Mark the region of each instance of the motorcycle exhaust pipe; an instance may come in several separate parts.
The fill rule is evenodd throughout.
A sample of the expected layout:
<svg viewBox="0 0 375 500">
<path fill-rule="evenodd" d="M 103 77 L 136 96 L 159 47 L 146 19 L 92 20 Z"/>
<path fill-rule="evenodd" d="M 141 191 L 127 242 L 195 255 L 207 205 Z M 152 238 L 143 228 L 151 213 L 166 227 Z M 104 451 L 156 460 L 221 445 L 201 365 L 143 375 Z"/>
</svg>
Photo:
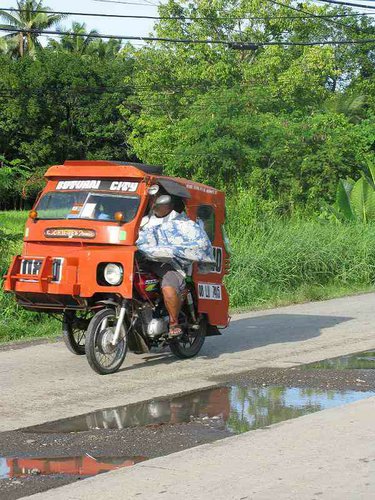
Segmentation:
<svg viewBox="0 0 375 500">
<path fill-rule="evenodd" d="M 197 323 L 197 320 L 195 311 L 193 298 L 191 292 L 189 291 L 186 297 L 186 299 L 188 306 L 190 314 L 194 323 Z"/>
</svg>

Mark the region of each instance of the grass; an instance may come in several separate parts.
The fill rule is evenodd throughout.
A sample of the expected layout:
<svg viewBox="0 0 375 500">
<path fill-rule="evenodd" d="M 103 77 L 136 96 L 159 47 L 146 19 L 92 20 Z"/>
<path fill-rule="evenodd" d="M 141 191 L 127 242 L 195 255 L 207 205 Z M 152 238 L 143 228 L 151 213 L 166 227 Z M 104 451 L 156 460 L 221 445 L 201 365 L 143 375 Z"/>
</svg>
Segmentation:
<svg viewBox="0 0 375 500">
<path fill-rule="evenodd" d="M 14 297 L 10 294 L 5 294 L 1 285 L 0 290 L 0 306 L 1 310 L 0 323 L 0 342 L 7 342 L 27 339 L 29 340 L 41 337 L 51 337 L 60 334 L 61 327 L 57 321 L 43 314 L 38 314 L 26 311 L 17 306 Z M 6 273 L 12 256 L 21 253 L 22 245 L 22 237 L 27 216 L 27 212 L 0 212 L 0 272 L 2 277 Z"/>
<path fill-rule="evenodd" d="M 232 308 L 257 308 L 311 300 L 318 300 L 371 289 L 375 280 L 375 226 L 326 224 L 316 221 L 299 220 L 295 221 L 270 220 L 262 222 L 253 221 L 247 225 L 228 227 L 233 249 L 231 263 L 231 273 L 227 280 L 227 285 L 230 292 L 231 304 Z"/>
<path fill-rule="evenodd" d="M 284 220 L 270 216 L 254 215 L 254 207 L 247 204 L 246 198 L 242 198 L 233 203 L 229 203 L 229 211 L 227 228 L 232 245 L 231 266 L 231 273 L 226 279 L 232 310 L 244 310 L 265 308 L 315 300 L 319 300 L 372 290 L 375 280 L 375 225 L 338 225 L 332 222 L 323 223 L 316 220 Z M 0 342 L 20 339 L 60 334 L 60 324 L 44 315 L 27 312 L 17 307 L 13 297 L 0 292 L 0 304 L 2 312 L 0 322 Z M 8 235 L 21 235 L 26 217 L 25 213 L 7 212 L 0 212 L 0 227 Z M 20 241 L 10 241 L 5 238 L 1 243 L 0 267 L 4 274 L 12 255 L 20 252 L 21 246 Z"/>
</svg>

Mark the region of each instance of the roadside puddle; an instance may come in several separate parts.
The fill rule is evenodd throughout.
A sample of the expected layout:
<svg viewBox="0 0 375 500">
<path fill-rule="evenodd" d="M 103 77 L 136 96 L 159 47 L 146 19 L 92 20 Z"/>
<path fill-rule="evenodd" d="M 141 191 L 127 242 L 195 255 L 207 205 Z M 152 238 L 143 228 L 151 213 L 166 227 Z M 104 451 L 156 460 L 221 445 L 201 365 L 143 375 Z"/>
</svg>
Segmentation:
<svg viewBox="0 0 375 500">
<path fill-rule="evenodd" d="M 312 369 L 331 369 L 335 370 L 354 369 L 375 369 L 375 351 L 373 350 L 343 356 L 324 360 L 317 362 L 303 365 L 298 368 L 305 370 Z"/>
<path fill-rule="evenodd" d="M 146 457 L 104 457 L 96 458 L 87 454 L 82 456 L 74 457 L 46 458 L 22 457 L 0 457 L 0 479 L 9 479 L 33 476 L 60 475 L 83 476 L 92 476 L 120 468 L 131 466 L 142 461 L 146 460 Z"/>
<path fill-rule="evenodd" d="M 264 427 L 286 420 L 364 399 L 375 395 L 373 391 L 334 390 L 279 386 L 254 387 L 237 385 L 230 385 L 203 390 L 168 398 L 151 400 L 119 407 L 96 411 L 91 413 L 23 429 L 22 432 L 45 433 L 73 433 L 105 429 L 123 429 L 133 427 L 144 427 L 190 423 L 199 424 L 209 428 L 223 430 L 237 434 Z"/>
</svg>

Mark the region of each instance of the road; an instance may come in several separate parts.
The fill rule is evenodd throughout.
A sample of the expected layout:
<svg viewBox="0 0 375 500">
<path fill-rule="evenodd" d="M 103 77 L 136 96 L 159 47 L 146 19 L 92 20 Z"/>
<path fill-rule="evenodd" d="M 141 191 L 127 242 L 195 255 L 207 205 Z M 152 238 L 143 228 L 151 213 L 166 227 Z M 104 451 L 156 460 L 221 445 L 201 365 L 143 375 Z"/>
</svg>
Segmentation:
<svg viewBox="0 0 375 500">
<path fill-rule="evenodd" d="M 370 399 L 291 420 L 265 428 L 151 460 L 126 469 L 122 469 L 32 496 L 29 500 L 89 500 L 93 498 L 137 500 L 175 500 L 176 498 L 191 500 L 372 500 L 375 496 L 375 430 L 373 425 L 375 414 L 375 397 Z"/>
<path fill-rule="evenodd" d="M 248 313 L 234 316 L 231 325 L 221 337 L 208 338 L 199 357 L 191 360 L 177 360 L 168 353 L 137 356 L 130 353 L 119 373 L 108 376 L 97 375 L 88 366 L 85 357 L 75 356 L 68 352 L 61 342 L 49 343 L 0 352 L 0 378 L 1 382 L 0 403 L 0 431 L 6 431 L 72 416 L 103 408 L 122 405 L 154 397 L 200 388 L 216 383 L 216 378 L 262 367 L 287 367 L 348 353 L 375 348 L 375 293 L 298 305 L 276 309 Z"/>
</svg>

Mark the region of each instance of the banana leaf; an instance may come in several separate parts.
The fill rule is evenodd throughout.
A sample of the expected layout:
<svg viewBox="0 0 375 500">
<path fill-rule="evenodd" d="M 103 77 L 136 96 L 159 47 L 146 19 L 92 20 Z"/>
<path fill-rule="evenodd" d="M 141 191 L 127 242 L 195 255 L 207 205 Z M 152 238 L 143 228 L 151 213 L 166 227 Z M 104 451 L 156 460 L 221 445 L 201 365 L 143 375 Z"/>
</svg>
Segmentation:
<svg viewBox="0 0 375 500">
<path fill-rule="evenodd" d="M 350 202 L 353 212 L 356 214 L 357 218 L 365 223 L 372 220 L 375 220 L 375 192 L 373 188 L 364 177 L 361 177 L 355 184 L 350 194 Z"/>
</svg>

